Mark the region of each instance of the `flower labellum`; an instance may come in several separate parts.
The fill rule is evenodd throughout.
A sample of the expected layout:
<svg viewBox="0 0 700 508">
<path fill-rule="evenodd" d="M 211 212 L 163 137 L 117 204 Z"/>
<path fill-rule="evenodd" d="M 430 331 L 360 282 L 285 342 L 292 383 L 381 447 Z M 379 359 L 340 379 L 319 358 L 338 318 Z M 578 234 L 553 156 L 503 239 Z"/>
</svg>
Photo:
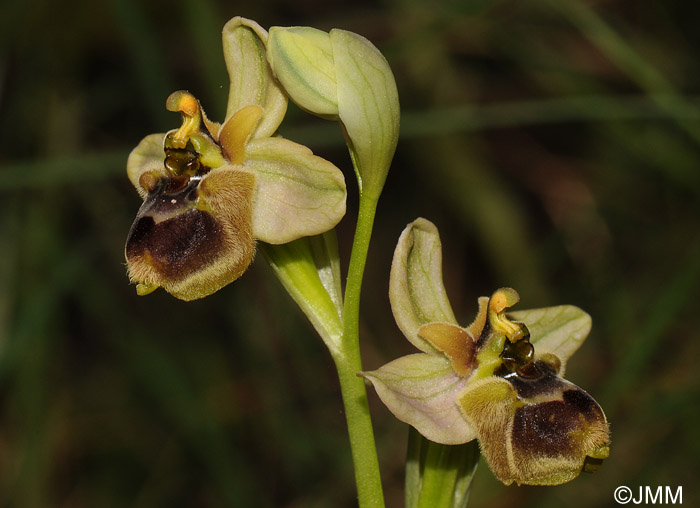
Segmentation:
<svg viewBox="0 0 700 508">
<path fill-rule="evenodd" d="M 559 376 L 561 361 L 553 354 L 537 355 L 526 325 L 511 321 L 503 314 L 489 317 L 487 335 L 479 337 L 483 346 L 476 356 L 477 364 L 497 366 L 491 375 L 479 379 L 481 374 L 477 366 L 474 379 L 457 398 L 457 403 L 468 423 L 475 428 L 483 453 L 495 475 L 506 484 L 557 485 L 575 478 L 582 470 L 593 471 L 609 453 L 609 434 L 607 420 L 598 403 L 582 389 Z M 497 291 L 488 303 L 492 311 L 493 303 L 506 289 Z M 499 362 L 492 354 L 500 349 Z"/>
<path fill-rule="evenodd" d="M 441 247 L 437 228 L 425 219 L 418 219 L 405 229 L 395 251 L 390 280 L 390 299 L 397 324 L 409 340 L 423 352 L 399 358 L 374 371 L 360 373 L 372 383 L 381 399 L 398 418 L 414 427 L 428 439 L 444 444 L 459 444 L 478 439 L 481 450 L 495 475 L 505 484 L 555 485 L 570 481 L 583 471 L 594 472 L 609 453 L 610 440 L 607 420 L 599 404 L 582 389 L 562 377 L 567 359 L 581 344 L 590 330 L 590 317 L 575 306 L 562 306 L 509 313 L 508 309 L 518 302 L 520 296 L 511 288 L 498 289 L 490 298 L 480 297 L 478 315 L 470 326 L 463 328 L 458 325 L 446 296 L 441 274 Z"/>
</svg>

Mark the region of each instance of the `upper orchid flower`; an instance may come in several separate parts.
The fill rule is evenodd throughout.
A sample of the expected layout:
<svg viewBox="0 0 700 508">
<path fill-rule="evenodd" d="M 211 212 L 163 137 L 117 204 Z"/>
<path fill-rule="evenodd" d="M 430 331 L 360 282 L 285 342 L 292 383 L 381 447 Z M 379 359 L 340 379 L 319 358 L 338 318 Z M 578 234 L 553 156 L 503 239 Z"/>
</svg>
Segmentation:
<svg viewBox="0 0 700 508">
<path fill-rule="evenodd" d="M 436 227 L 426 219 L 418 219 L 403 232 L 396 249 L 391 270 L 390 295 L 393 313 L 402 332 L 422 352 L 397 359 L 374 371 L 361 373 L 373 384 L 382 400 L 399 419 L 413 426 L 428 439 L 443 444 L 462 444 L 477 438 L 483 454 L 496 476 L 505 484 L 555 485 L 574 479 L 583 470 L 594 471 L 609 454 L 609 433 L 606 418 L 598 403 L 583 390 L 562 377 L 566 360 L 577 350 L 590 330 L 590 316 L 574 306 L 563 306 L 506 313 L 520 298 L 511 288 L 498 289 L 490 298 L 480 297 L 477 317 L 468 328 L 457 325 L 442 282 L 440 241 Z"/>
<path fill-rule="evenodd" d="M 223 29 L 224 54 L 230 78 L 230 90 L 226 117 L 222 125 L 210 121 L 195 98 L 186 91 L 175 92 L 167 99 L 166 108 L 182 114 L 182 126 L 165 134 L 152 134 L 143 139 L 130 155 L 127 165 L 129 179 L 144 200 L 129 233 L 125 250 L 129 276 L 140 294 L 147 294 L 159 287 L 186 301 L 209 295 L 236 279 L 247 269 L 253 259 L 256 239 L 273 244 L 286 243 L 304 236 L 316 235 L 332 229 L 344 215 L 346 192 L 343 174 L 331 163 L 314 155 L 308 148 L 279 137 L 273 137 L 286 112 L 287 98 L 273 76 L 265 58 L 267 32 L 254 22 L 234 17 Z"/>
</svg>

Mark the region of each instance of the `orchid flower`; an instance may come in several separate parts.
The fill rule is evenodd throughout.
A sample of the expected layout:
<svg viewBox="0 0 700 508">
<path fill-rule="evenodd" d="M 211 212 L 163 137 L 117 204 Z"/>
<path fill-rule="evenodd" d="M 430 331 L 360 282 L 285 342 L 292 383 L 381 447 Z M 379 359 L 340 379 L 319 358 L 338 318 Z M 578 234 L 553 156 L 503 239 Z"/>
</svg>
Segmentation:
<svg viewBox="0 0 700 508">
<path fill-rule="evenodd" d="M 267 32 L 253 21 L 238 17 L 228 21 L 223 30 L 224 55 L 230 79 L 230 89 L 226 116 L 222 125 L 209 120 L 196 98 L 187 91 L 174 92 L 167 100 L 166 108 L 182 115 L 182 126 L 165 134 L 152 134 L 143 139 L 130 155 L 127 164 L 127 175 L 143 200 L 128 236 L 125 249 L 128 273 L 139 294 L 147 294 L 160 287 L 181 300 L 193 300 L 211 294 L 240 277 L 253 260 L 256 241 L 279 244 L 323 233 L 333 228 L 345 214 L 346 187 L 342 172 L 331 163 L 315 155 L 306 147 L 274 135 L 286 112 L 287 98 L 271 71 L 266 59 Z"/>
<path fill-rule="evenodd" d="M 443 285 L 440 241 L 436 226 L 424 219 L 418 219 L 405 229 L 395 250 L 390 277 L 390 298 L 394 316 L 403 335 L 422 352 L 402 357 L 373 371 L 360 373 L 373 384 L 380 398 L 396 417 L 416 428 L 424 437 L 441 444 L 462 444 L 478 438 L 481 450 L 495 475 L 505 484 L 557 485 L 572 480 L 583 470 L 594 471 L 608 455 L 610 439 L 607 420 L 600 406 L 589 394 L 563 377 L 566 362 L 584 341 L 591 327 L 591 318 L 579 308 L 569 305 L 514 312 L 507 311 L 520 300 L 517 292 L 509 288 L 498 289 L 491 297 L 479 297 L 477 316 L 469 326 L 461 327 L 456 321 Z"/>
</svg>

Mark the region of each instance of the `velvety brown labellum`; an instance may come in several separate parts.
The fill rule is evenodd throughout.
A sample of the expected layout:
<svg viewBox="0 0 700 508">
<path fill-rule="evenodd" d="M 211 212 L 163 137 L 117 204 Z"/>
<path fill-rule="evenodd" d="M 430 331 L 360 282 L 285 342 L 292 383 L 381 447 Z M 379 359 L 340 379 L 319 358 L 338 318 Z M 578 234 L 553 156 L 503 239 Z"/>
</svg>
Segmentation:
<svg viewBox="0 0 700 508">
<path fill-rule="evenodd" d="M 196 206 L 200 179 L 185 180 L 184 185 L 175 186 L 172 178 L 164 178 L 158 187 L 147 198 L 142 205 L 130 230 L 126 244 L 126 257 L 131 265 L 143 263 L 159 276 L 159 286 L 164 281 L 174 281 L 183 280 L 212 262 L 220 253 L 223 243 L 221 228 L 217 221 L 209 212 L 200 210 Z"/>
<path fill-rule="evenodd" d="M 572 480 L 581 472 L 588 456 L 606 457 L 609 440 L 608 426 L 604 413 L 596 401 L 580 388 L 560 377 L 545 362 L 533 362 L 502 378 L 494 377 L 480 380 L 462 394 L 458 400 L 468 422 L 475 427 L 484 454 L 493 472 L 505 484 L 557 485 Z"/>
<path fill-rule="evenodd" d="M 135 282 L 151 286 L 161 286 L 176 297 L 185 300 L 200 298 L 212 293 L 239 277 L 251 262 L 254 251 L 251 222 L 251 199 L 254 177 L 247 172 L 224 168 L 212 171 L 201 177 L 163 177 L 144 201 L 130 230 L 125 249 L 130 278 Z"/>
</svg>

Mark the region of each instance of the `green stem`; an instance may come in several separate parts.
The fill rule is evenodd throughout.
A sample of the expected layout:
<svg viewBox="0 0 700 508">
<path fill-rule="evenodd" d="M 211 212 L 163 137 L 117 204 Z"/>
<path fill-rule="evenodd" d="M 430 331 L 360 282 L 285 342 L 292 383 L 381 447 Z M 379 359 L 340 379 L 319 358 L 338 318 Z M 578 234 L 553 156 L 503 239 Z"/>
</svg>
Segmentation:
<svg viewBox="0 0 700 508">
<path fill-rule="evenodd" d="M 417 508 L 437 508 L 441 507 L 452 508 L 453 489 L 444 487 L 454 485 L 457 475 L 457 469 L 454 465 L 450 464 L 450 448 L 444 445 L 439 445 L 435 443 L 429 443 L 428 446 L 422 478 L 421 489 L 417 504 Z"/>
<path fill-rule="evenodd" d="M 411 434 L 409 438 L 409 455 L 407 463 L 407 507 L 416 508 L 463 508 L 467 506 L 471 484 L 480 455 L 476 441 L 461 445 L 443 445 L 428 440 L 419 435 L 415 429 L 411 429 Z"/>
<path fill-rule="evenodd" d="M 364 380 L 356 375 L 362 370 L 359 342 L 359 321 L 360 297 L 362 282 L 377 204 L 376 200 L 361 195 L 356 229 L 350 261 L 344 302 L 343 323 L 343 336 L 339 352 L 333 356 L 338 372 L 353 460 L 359 504 L 360 508 L 380 508 L 384 506 L 383 493 L 374 436 Z"/>
</svg>

